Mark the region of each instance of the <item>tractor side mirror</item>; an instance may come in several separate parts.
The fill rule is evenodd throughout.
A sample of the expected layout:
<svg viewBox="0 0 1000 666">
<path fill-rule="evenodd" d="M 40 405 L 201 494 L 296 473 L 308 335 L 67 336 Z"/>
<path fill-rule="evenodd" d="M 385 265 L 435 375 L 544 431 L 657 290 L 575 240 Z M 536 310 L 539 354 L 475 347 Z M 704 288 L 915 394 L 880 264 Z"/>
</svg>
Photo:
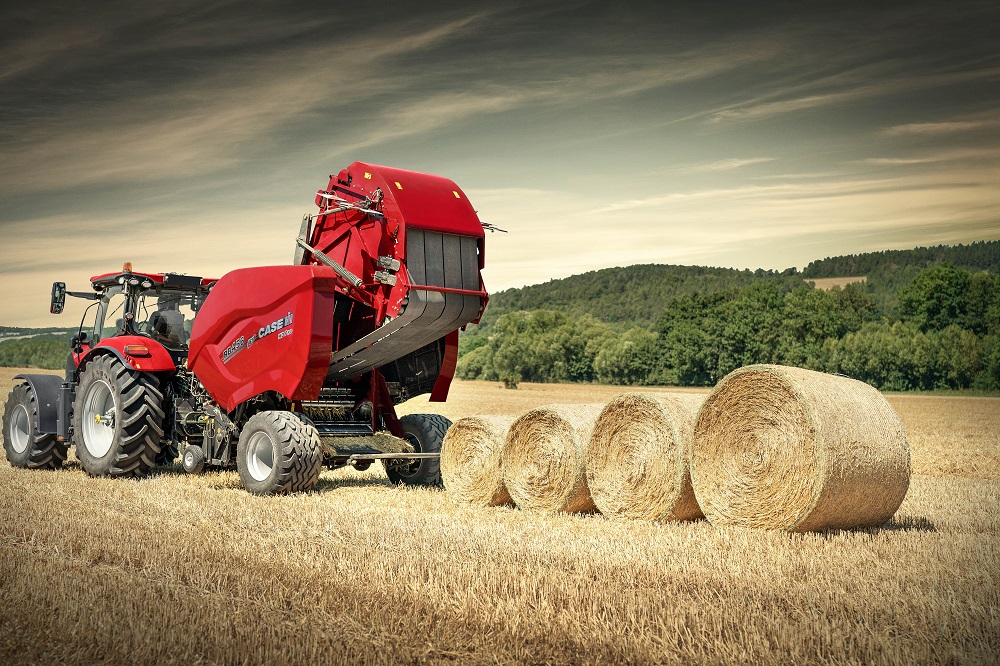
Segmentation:
<svg viewBox="0 0 1000 666">
<path fill-rule="evenodd" d="M 66 286 L 64 282 L 54 282 L 52 286 L 51 296 L 50 313 L 55 314 L 61 314 L 64 310 L 66 295 Z"/>
</svg>

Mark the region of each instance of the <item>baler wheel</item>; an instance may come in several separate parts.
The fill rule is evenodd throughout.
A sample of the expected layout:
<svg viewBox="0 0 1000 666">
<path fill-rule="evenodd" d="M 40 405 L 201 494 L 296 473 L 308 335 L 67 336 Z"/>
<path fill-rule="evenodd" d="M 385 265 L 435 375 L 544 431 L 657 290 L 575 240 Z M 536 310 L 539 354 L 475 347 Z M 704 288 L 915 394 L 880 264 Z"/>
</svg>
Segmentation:
<svg viewBox="0 0 1000 666">
<path fill-rule="evenodd" d="M 316 484 L 322 467 L 323 457 L 322 447 L 318 432 L 310 422 L 296 413 L 285 411 L 264 411 L 250 418 L 241 432 L 237 449 L 237 468 L 244 487 L 253 494 L 264 495 L 282 494 L 309 490 Z"/>
<path fill-rule="evenodd" d="M 161 450 L 165 414 L 162 408 L 163 397 L 157 376 L 130 369 L 114 356 L 103 355 L 90 362 L 83 371 L 77 393 L 73 419 L 76 454 L 84 470 L 92 476 L 144 476 L 154 467 Z"/>
<path fill-rule="evenodd" d="M 4 447 L 7 459 L 14 467 L 35 469 L 39 468 L 58 469 L 67 456 L 68 444 L 58 441 L 56 434 L 44 434 L 36 432 L 37 408 L 35 394 L 28 383 L 23 383 L 14 387 L 8 397 L 3 416 L 3 431 Z"/>
<path fill-rule="evenodd" d="M 198 445 L 188 445 L 185 449 L 182 459 L 182 468 L 189 474 L 199 474 L 203 472 L 206 459 L 204 449 Z"/>
<path fill-rule="evenodd" d="M 401 417 L 399 421 L 407 441 L 414 447 L 414 452 L 425 453 L 440 453 L 442 441 L 448 429 L 452 424 L 450 420 L 442 416 L 434 414 L 412 414 Z M 390 483 L 397 484 L 431 486 L 441 486 L 440 460 L 436 458 L 423 458 L 410 461 L 392 460 L 383 461 Z"/>
</svg>

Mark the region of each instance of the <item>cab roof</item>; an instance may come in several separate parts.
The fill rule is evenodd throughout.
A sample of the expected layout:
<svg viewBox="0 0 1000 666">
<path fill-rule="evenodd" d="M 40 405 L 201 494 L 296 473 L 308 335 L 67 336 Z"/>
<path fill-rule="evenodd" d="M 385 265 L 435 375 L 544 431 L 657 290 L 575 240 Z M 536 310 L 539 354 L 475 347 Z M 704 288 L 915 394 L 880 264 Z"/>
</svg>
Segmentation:
<svg viewBox="0 0 1000 666">
<path fill-rule="evenodd" d="M 194 291 L 202 290 L 213 285 L 218 280 L 214 278 L 207 278 L 171 273 L 151 273 L 125 270 L 117 272 L 98 275 L 90 278 L 93 288 L 101 289 L 117 285 L 120 277 L 144 279 L 151 281 L 154 285 L 158 285 L 181 290 Z"/>
</svg>

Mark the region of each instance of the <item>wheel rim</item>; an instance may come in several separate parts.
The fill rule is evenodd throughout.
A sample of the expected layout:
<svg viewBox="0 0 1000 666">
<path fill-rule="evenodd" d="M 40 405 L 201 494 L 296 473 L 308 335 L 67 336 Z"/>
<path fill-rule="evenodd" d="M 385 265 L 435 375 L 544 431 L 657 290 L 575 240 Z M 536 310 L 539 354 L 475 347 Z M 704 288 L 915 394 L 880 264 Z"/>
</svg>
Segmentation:
<svg viewBox="0 0 1000 666">
<path fill-rule="evenodd" d="M 258 431 L 252 435 L 248 443 L 246 455 L 246 466 L 251 477 L 257 481 L 265 481 L 270 475 L 274 465 L 274 445 L 268 434 L 263 431 Z"/>
<path fill-rule="evenodd" d="M 421 459 L 413 459 L 409 464 L 400 464 L 395 471 L 402 477 L 409 478 L 413 476 L 419 471 L 422 461 Z M 406 439 L 412 446 L 416 454 L 422 451 L 419 439 L 414 435 L 410 433 L 404 433 Z"/>
<path fill-rule="evenodd" d="M 19 454 L 23 453 L 27 450 L 30 439 L 30 421 L 28 413 L 26 409 L 23 405 L 17 405 L 10 422 L 8 437 L 15 452 Z"/>
<path fill-rule="evenodd" d="M 96 458 L 102 458 L 110 451 L 115 437 L 115 420 L 117 412 L 117 402 L 113 391 L 108 383 L 103 380 L 97 380 L 89 388 L 84 400 L 84 409 L 82 417 L 83 437 L 83 443 L 88 452 Z"/>
</svg>

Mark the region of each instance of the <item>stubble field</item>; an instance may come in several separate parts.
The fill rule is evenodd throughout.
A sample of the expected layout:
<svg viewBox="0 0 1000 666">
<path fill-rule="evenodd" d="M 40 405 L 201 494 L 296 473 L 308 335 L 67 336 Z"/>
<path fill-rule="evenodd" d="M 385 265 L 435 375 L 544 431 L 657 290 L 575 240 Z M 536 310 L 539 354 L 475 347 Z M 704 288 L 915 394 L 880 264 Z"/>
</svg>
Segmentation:
<svg viewBox="0 0 1000 666">
<path fill-rule="evenodd" d="M 316 491 L 288 497 L 258 498 L 243 492 L 235 472 L 188 476 L 177 465 L 141 482 L 88 478 L 74 461 L 56 473 L 19 471 L 0 461 L 0 658 L 3 663 L 101 662 L 214 663 L 777 663 L 996 663 L 1000 654 L 1000 557 L 1000 398 L 889 396 L 909 433 L 915 473 L 907 498 L 894 519 L 882 529 L 800 535 L 713 528 L 709 523 L 657 524 L 584 516 L 543 516 L 506 508 L 482 509 L 456 506 L 443 490 L 391 488 L 377 465 L 367 472 L 324 472 Z M 419 398 L 402 406 L 401 413 L 436 411 L 453 419 L 475 413 L 510 414 L 551 402 L 603 402 L 624 391 L 619 387 L 526 384 L 514 392 L 484 382 L 455 382 L 449 402 L 440 406 Z M 5 394 L 14 371 L 0 369 Z"/>
</svg>

